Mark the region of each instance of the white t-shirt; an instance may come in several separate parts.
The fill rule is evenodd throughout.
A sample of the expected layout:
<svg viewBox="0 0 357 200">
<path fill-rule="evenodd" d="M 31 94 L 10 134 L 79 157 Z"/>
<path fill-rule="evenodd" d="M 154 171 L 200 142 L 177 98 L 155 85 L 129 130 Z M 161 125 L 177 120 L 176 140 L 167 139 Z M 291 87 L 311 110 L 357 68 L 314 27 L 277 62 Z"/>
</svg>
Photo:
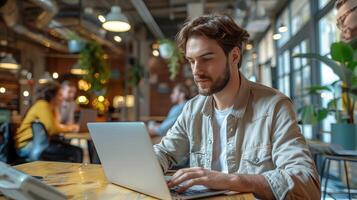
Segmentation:
<svg viewBox="0 0 357 200">
<path fill-rule="evenodd" d="M 232 107 L 222 110 L 214 109 L 214 114 L 213 123 L 212 125 L 214 138 L 213 139 L 213 149 L 212 166 L 212 170 L 222 171 L 220 172 L 228 173 L 228 169 L 226 152 L 227 140 L 227 129 L 226 131 L 227 123 L 227 117 L 228 115 L 231 111 L 233 107 L 232 105 Z"/>
</svg>

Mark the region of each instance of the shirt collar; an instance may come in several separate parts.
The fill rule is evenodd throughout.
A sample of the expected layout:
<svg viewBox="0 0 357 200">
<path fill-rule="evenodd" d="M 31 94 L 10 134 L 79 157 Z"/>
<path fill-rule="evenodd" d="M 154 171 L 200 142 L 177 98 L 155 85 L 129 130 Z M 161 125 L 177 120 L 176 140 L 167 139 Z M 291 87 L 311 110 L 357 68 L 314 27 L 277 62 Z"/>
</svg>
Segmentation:
<svg viewBox="0 0 357 200">
<path fill-rule="evenodd" d="M 241 118 L 244 114 L 249 100 L 250 94 L 250 85 L 249 80 L 248 80 L 240 73 L 239 72 L 240 80 L 240 87 L 237 94 L 235 94 L 236 98 L 235 97 L 235 102 L 233 106 L 233 108 L 230 114 L 236 117 L 237 118 Z M 201 111 L 204 115 L 212 117 L 211 116 L 213 115 L 214 107 L 214 99 L 212 95 L 208 96 L 204 102 L 204 103 L 203 107 Z"/>
</svg>

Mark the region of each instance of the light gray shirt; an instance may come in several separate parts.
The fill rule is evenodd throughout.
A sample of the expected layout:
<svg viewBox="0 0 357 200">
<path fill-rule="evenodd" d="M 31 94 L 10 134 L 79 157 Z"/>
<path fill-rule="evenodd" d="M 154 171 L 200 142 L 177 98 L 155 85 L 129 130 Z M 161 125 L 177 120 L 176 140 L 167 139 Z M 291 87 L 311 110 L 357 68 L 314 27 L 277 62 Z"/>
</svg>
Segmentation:
<svg viewBox="0 0 357 200">
<path fill-rule="evenodd" d="M 241 85 L 232 110 L 227 118 L 226 153 L 228 169 L 228 173 L 245 174 L 262 174 L 269 184 L 276 199 L 320 199 L 320 184 L 316 168 L 304 138 L 299 129 L 291 100 L 277 90 L 249 81 L 241 74 Z M 159 161 L 164 171 L 173 165 L 178 163 L 186 157 L 190 157 L 190 167 L 196 166 L 211 169 L 212 165 L 213 145 L 214 141 L 212 125 L 214 104 L 213 96 L 203 96 L 199 95 L 187 102 L 182 113 L 167 134 L 160 143 L 154 146 Z"/>
<path fill-rule="evenodd" d="M 74 122 L 74 114 L 77 107 L 77 104 L 73 101 L 69 101 L 71 102 L 64 101 L 61 106 L 60 113 L 61 119 L 61 123 L 64 124 L 73 124 Z"/>
</svg>

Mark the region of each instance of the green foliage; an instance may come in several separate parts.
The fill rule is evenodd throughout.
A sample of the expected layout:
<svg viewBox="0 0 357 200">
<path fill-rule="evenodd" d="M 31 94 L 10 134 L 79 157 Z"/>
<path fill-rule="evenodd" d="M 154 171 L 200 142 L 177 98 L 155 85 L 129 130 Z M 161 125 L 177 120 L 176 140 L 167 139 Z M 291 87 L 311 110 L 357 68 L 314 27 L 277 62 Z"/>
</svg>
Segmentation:
<svg viewBox="0 0 357 200">
<path fill-rule="evenodd" d="M 79 60 L 81 69 L 86 70 L 88 73 L 82 77 L 85 80 L 91 84 L 91 91 L 96 92 L 103 90 L 110 77 L 110 70 L 105 60 L 104 59 L 104 53 L 100 45 L 95 42 L 88 42 L 85 47 L 80 53 L 80 56 Z"/>
<path fill-rule="evenodd" d="M 133 64 L 135 65 L 131 66 L 128 72 L 128 77 L 129 75 L 128 81 L 129 85 L 133 86 L 137 86 L 140 82 L 145 73 L 144 68 L 142 65 L 138 64 Z"/>
<path fill-rule="evenodd" d="M 165 58 L 168 60 L 168 64 L 170 75 L 170 79 L 173 80 L 174 80 L 179 72 L 181 64 L 183 60 L 183 56 L 182 52 L 178 49 L 176 45 L 172 40 L 166 39 L 161 39 L 158 41 L 160 45 L 166 45 L 169 47 L 170 53 L 169 58 Z"/>
<path fill-rule="evenodd" d="M 305 123 L 315 124 L 326 118 L 330 114 L 334 114 L 337 122 L 340 123 L 345 122 L 350 123 L 354 123 L 354 108 L 357 97 L 357 69 L 356 50 L 349 44 L 342 42 L 338 42 L 331 44 L 330 50 L 331 58 L 313 53 L 299 54 L 292 57 L 298 58 L 308 58 L 317 60 L 325 64 L 332 69 L 332 70 L 339 78 L 339 80 L 328 86 L 314 86 L 307 88 L 309 95 L 318 95 L 322 92 L 329 92 L 333 94 L 333 98 L 328 103 L 326 108 L 312 105 L 303 106 L 299 111 L 302 121 Z M 345 109 L 344 111 L 338 110 L 338 102 L 341 101 Z"/>
</svg>

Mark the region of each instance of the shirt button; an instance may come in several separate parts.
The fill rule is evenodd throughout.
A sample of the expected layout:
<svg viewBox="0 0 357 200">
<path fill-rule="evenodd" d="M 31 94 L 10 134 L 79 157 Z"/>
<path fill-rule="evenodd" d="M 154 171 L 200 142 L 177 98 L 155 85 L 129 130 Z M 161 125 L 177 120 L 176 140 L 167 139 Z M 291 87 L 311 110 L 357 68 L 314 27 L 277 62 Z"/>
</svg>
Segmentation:
<svg viewBox="0 0 357 200">
<path fill-rule="evenodd" d="M 232 132 L 233 132 L 233 128 L 230 128 L 229 131 Z"/>
<path fill-rule="evenodd" d="M 212 140 L 207 141 L 210 143 L 208 144 L 212 144 Z"/>
</svg>

